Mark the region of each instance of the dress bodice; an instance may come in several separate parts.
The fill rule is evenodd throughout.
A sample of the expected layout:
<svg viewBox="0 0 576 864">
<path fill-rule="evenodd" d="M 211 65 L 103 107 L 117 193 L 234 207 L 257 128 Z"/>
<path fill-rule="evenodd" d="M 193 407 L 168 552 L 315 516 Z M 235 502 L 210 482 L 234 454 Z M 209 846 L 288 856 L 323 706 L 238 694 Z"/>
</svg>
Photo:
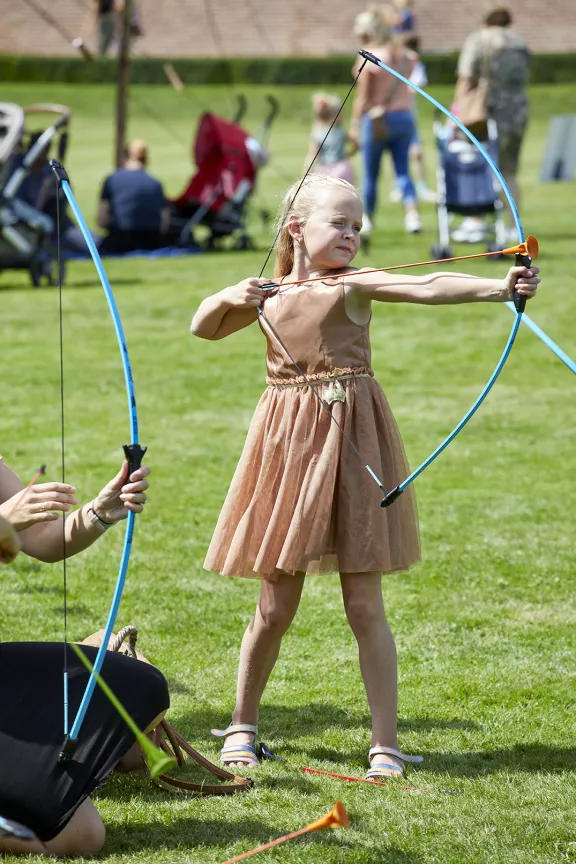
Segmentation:
<svg viewBox="0 0 576 864">
<path fill-rule="evenodd" d="M 351 320 L 346 312 L 344 286 L 341 281 L 308 283 L 302 286 L 291 286 L 267 297 L 263 306 L 264 316 L 303 371 L 308 376 L 335 375 L 341 370 L 370 370 L 371 356 L 369 337 L 369 324 L 359 325 Z M 267 374 L 271 380 L 291 380 L 299 377 L 298 372 L 278 343 L 266 330 L 265 324 L 259 322 L 267 339 Z"/>
</svg>

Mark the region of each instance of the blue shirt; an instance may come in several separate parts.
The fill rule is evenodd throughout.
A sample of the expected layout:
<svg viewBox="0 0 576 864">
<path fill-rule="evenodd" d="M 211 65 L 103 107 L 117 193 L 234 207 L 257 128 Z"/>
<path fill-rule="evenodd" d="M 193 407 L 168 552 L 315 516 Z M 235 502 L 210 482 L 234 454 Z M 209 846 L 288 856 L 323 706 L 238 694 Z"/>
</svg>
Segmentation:
<svg viewBox="0 0 576 864">
<path fill-rule="evenodd" d="M 415 17 L 413 11 L 409 9 L 404 9 L 398 11 L 398 23 L 391 29 L 395 33 L 402 33 L 412 31 L 415 29 Z"/>
<path fill-rule="evenodd" d="M 109 229 L 120 231 L 160 231 L 162 210 L 167 206 L 161 183 L 142 169 L 120 169 L 107 177 L 103 185 L 101 199 L 109 202 L 110 216 Z"/>
</svg>

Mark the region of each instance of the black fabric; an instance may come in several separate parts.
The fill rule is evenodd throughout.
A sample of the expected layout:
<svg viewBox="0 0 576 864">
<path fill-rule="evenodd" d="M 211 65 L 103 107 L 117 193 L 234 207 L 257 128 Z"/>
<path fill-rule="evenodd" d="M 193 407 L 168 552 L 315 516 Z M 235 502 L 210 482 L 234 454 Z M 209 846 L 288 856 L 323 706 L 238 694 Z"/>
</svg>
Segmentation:
<svg viewBox="0 0 576 864">
<path fill-rule="evenodd" d="M 99 247 L 100 254 L 104 255 L 121 254 L 138 250 L 153 250 L 167 245 L 167 238 L 158 231 L 149 231 L 137 230 L 129 231 L 111 230 L 109 234 L 104 238 Z"/>
<path fill-rule="evenodd" d="M 0 815 L 28 826 L 43 841 L 53 839 L 65 826 L 79 806 L 106 777 L 134 743 L 134 736 L 101 689 L 97 685 L 84 721 L 73 761 L 61 766 L 57 761 L 63 740 L 63 664 L 64 648 L 62 643 L 0 643 Z M 145 729 L 169 704 L 168 688 L 163 676 L 154 666 L 108 651 L 100 674 L 141 729 Z M 70 726 L 75 717 L 88 679 L 88 672 L 68 645 L 69 710 Z M 89 659 L 93 663 L 98 649 L 82 646 Z"/>
<path fill-rule="evenodd" d="M 115 7 L 115 0 L 98 0 L 98 17 L 104 17 L 110 15 L 114 11 Z"/>
</svg>

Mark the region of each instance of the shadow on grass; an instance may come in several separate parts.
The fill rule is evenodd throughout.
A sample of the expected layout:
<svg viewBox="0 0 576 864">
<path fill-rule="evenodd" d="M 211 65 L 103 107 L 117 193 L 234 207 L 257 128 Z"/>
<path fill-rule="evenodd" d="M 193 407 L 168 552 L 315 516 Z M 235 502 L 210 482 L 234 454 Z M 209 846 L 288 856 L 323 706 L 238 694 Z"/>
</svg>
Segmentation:
<svg viewBox="0 0 576 864">
<path fill-rule="evenodd" d="M 284 739 L 306 735 L 322 734 L 333 728 L 350 730 L 354 729 L 368 734 L 371 724 L 371 720 L 368 714 L 352 714 L 334 705 L 319 703 L 298 706 L 266 705 L 261 712 L 261 732 L 264 740 L 273 740 L 276 736 Z M 226 719 L 221 712 L 201 708 L 170 719 L 181 733 L 192 735 L 196 741 L 215 741 L 209 730 L 213 728 L 226 728 Z M 415 718 L 400 718 L 399 723 L 399 731 L 425 732 L 444 729 L 449 730 L 458 729 L 469 730 L 479 728 L 478 724 L 470 720 L 419 717 Z"/>
<path fill-rule="evenodd" d="M 189 850 L 193 856 L 195 847 L 220 847 L 237 843 L 242 849 L 234 849 L 235 855 L 278 837 L 283 833 L 277 827 L 253 818 L 248 819 L 228 820 L 201 819 L 190 817 L 171 819 L 169 824 L 139 822 L 121 826 L 107 825 L 107 844 L 100 858 L 157 849 L 168 849 Z M 317 844 L 324 848 L 330 860 L 349 861 L 361 861 L 367 864 L 382 862 L 389 864 L 417 864 L 421 860 L 394 847 L 370 851 L 360 847 L 343 832 L 319 831 L 288 842 L 292 847 Z M 226 858 L 227 852 L 221 851 L 218 856 L 218 860 Z M 192 857 L 185 860 L 193 861 Z"/>
<path fill-rule="evenodd" d="M 425 771 L 443 773 L 455 777 L 479 777 L 502 771 L 509 772 L 554 774 L 573 773 L 576 768 L 576 749 L 546 746 L 539 743 L 516 744 L 508 749 L 467 752 L 456 754 L 427 753 L 425 757 Z"/>
</svg>

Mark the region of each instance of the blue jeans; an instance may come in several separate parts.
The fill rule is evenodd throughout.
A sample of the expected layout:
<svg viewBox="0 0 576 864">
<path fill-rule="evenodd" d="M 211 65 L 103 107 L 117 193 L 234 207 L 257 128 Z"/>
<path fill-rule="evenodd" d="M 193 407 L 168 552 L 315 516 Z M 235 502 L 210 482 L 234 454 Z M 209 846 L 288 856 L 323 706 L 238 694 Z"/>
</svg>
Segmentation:
<svg viewBox="0 0 576 864">
<path fill-rule="evenodd" d="M 374 139 L 371 119 L 368 114 L 364 114 L 361 121 L 362 141 L 362 150 L 364 165 L 363 192 L 365 208 L 368 215 L 372 216 L 376 208 L 377 198 L 377 186 L 382 156 L 385 150 L 389 150 L 393 161 L 397 184 L 401 191 L 404 204 L 416 204 L 416 194 L 413 182 L 409 174 L 408 163 L 408 156 L 410 144 L 415 134 L 415 124 L 412 112 L 408 111 L 386 113 L 386 122 L 390 136 L 384 141 Z"/>
</svg>

